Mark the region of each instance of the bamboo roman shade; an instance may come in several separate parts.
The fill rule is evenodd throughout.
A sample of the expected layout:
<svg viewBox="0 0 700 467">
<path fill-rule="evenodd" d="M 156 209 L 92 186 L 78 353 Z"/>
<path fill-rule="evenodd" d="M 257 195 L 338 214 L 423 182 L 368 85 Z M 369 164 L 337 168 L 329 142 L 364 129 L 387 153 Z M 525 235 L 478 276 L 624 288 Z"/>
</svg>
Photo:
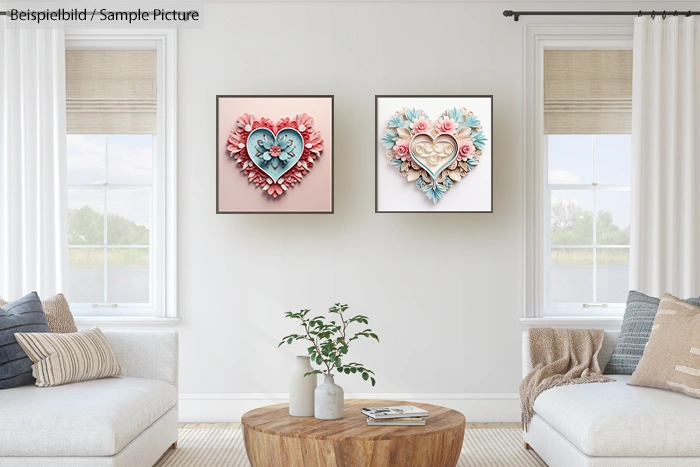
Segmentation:
<svg viewBox="0 0 700 467">
<path fill-rule="evenodd" d="M 72 134 L 156 134 L 156 50 L 67 50 L 66 55 L 66 81 L 67 133 Z"/>
<path fill-rule="evenodd" d="M 627 134 L 631 132 L 632 80 L 632 50 L 545 50 L 544 55 L 544 133 L 549 134 Z"/>
</svg>

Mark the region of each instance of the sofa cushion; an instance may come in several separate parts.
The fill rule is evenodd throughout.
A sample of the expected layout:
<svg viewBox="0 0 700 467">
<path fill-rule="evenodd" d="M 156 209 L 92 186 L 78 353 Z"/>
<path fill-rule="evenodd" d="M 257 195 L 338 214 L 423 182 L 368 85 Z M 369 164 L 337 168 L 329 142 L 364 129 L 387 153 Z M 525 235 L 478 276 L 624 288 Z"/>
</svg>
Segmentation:
<svg viewBox="0 0 700 467">
<path fill-rule="evenodd" d="M 624 457 L 700 456 L 700 401 L 681 394 L 659 389 L 628 386 L 628 375 L 612 375 L 616 382 L 573 385 L 554 388 L 546 391 L 539 396 L 534 405 L 534 412 L 587 456 Z"/>
<path fill-rule="evenodd" d="M 64 295 L 60 293 L 52 297 L 42 301 L 42 305 L 46 316 L 49 327 L 52 333 L 72 333 L 78 331 L 71 311 L 68 303 Z"/>
<path fill-rule="evenodd" d="M 44 312 L 45 313 L 49 328 L 51 333 L 70 333 L 78 331 L 68 303 L 64 295 L 60 293 L 52 297 L 41 301 Z M 0 298 L 0 307 L 4 307 L 8 302 Z"/>
<path fill-rule="evenodd" d="M 51 457 L 56 456 L 110 456 L 117 453 L 176 404 L 177 400 L 177 389 L 165 381 L 124 377 L 101 379 L 48 388 L 26 386 L 0 391 L 0 441 L 0 457 L 7 456 Z"/>
<path fill-rule="evenodd" d="M 691 305 L 669 294 L 664 294 L 659 307 L 650 336 L 650 340 L 638 365 L 629 382 L 630 385 L 652 387 L 680 392 L 692 397 L 700 398 L 700 333 L 700 307 Z"/>
<path fill-rule="evenodd" d="M 31 293 L 19 299 L 0 307 L 0 390 L 30 384 L 34 384 L 35 380 L 32 374 L 32 362 L 15 338 L 15 332 L 29 332 L 46 333 L 50 332 L 41 302 L 36 292 Z"/>
<path fill-rule="evenodd" d="M 124 375 L 114 350 L 98 327 L 73 333 L 16 333 L 15 337 L 30 359 L 34 362 L 32 375 L 36 378 L 36 385 L 40 387 L 48 387 L 106 377 Z"/>
<path fill-rule="evenodd" d="M 635 370 L 642 356 L 650 335 L 655 317 L 660 303 L 660 298 L 651 297 L 636 291 L 630 290 L 628 297 L 621 328 L 621 332 L 610 360 L 604 370 L 604 374 L 624 374 L 631 375 Z M 700 297 L 684 300 L 693 305 L 700 306 Z"/>
</svg>

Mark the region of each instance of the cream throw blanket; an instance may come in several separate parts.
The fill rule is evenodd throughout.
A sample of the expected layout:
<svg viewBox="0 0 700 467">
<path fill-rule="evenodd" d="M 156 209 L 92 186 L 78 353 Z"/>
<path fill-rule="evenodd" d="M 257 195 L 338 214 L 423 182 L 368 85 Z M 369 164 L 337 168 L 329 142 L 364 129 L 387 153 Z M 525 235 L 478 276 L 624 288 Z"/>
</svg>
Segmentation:
<svg viewBox="0 0 700 467">
<path fill-rule="evenodd" d="M 604 337 L 604 331 L 599 329 L 574 329 L 534 328 L 529 331 L 530 358 L 533 370 L 524 378 L 520 385 L 521 419 L 523 428 L 526 432 L 533 415 L 533 408 L 536 398 L 544 391 L 551 388 L 564 385 L 598 382 L 610 382 L 615 380 L 603 376 L 599 366 L 598 356 Z"/>
</svg>

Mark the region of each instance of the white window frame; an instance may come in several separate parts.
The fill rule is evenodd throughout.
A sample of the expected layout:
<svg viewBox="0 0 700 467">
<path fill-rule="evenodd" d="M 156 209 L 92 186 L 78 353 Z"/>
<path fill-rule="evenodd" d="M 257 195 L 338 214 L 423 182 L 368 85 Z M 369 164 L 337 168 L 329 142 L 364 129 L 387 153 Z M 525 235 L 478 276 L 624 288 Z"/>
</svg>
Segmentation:
<svg viewBox="0 0 700 467">
<path fill-rule="evenodd" d="M 544 50 L 631 50 L 633 42 L 633 27 L 628 25 L 585 25 L 581 23 L 569 25 L 527 25 L 524 30 L 525 73 L 524 86 L 525 105 L 524 109 L 525 135 L 525 168 L 523 175 L 525 219 L 525 251 L 526 255 L 524 281 L 525 292 L 524 317 L 520 319 L 521 323 L 530 326 L 604 327 L 610 329 L 619 329 L 624 308 L 617 307 L 581 309 L 580 314 L 547 308 L 547 270 L 550 262 L 545 260 L 549 252 L 549 231 L 544 210 L 548 199 L 548 176 L 546 136 L 544 132 Z"/>
<path fill-rule="evenodd" d="M 176 149 L 177 109 L 177 31 L 173 29 L 134 29 L 130 30 L 114 29 L 66 28 L 66 49 L 99 50 L 118 50 L 122 49 L 137 50 L 156 50 L 157 90 L 156 130 L 154 162 L 154 174 L 152 192 L 152 217 L 150 253 L 151 261 L 151 306 L 107 307 L 94 307 L 88 304 L 70 306 L 79 324 L 127 324 L 134 323 L 157 324 L 173 324 L 179 321 L 177 315 L 177 157 Z"/>
</svg>

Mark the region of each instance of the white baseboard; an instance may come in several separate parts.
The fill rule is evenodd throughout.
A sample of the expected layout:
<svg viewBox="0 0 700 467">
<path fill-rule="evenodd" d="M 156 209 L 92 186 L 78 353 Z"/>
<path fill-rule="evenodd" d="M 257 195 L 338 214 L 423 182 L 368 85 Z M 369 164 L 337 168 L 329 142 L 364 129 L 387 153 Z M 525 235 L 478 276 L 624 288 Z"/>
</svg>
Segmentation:
<svg viewBox="0 0 700 467">
<path fill-rule="evenodd" d="M 408 394 L 398 393 L 376 394 L 357 393 L 355 394 L 346 394 L 346 398 L 361 399 L 391 400 L 421 402 L 445 406 L 462 412 L 466 417 L 468 422 L 520 422 L 520 407 L 518 394 L 448 394 L 444 393 L 428 394 Z M 282 393 L 263 394 L 245 393 L 180 393 L 179 404 L 180 422 L 238 422 L 243 414 L 252 409 L 268 405 L 284 403 L 288 401 L 288 394 Z"/>
</svg>

